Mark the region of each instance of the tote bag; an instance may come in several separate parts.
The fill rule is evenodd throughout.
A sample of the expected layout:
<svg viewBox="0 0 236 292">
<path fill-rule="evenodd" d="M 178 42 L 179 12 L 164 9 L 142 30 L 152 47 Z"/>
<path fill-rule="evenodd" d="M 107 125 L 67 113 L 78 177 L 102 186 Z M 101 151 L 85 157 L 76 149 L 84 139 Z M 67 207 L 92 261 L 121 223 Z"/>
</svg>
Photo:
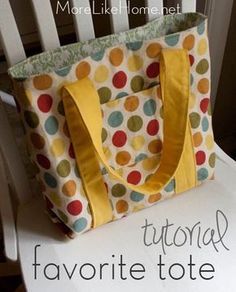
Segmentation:
<svg viewBox="0 0 236 292">
<path fill-rule="evenodd" d="M 189 13 L 163 17 L 130 31 L 64 47 L 32 57 L 10 68 L 9 72 L 14 81 L 21 115 L 25 128 L 32 161 L 36 164 L 38 171 L 37 176 L 51 216 L 65 226 L 66 233 L 72 236 L 123 217 L 197 186 L 205 181 L 213 178 L 215 163 L 214 142 L 211 123 L 210 103 L 210 63 L 207 30 L 207 19 L 202 14 Z"/>
</svg>

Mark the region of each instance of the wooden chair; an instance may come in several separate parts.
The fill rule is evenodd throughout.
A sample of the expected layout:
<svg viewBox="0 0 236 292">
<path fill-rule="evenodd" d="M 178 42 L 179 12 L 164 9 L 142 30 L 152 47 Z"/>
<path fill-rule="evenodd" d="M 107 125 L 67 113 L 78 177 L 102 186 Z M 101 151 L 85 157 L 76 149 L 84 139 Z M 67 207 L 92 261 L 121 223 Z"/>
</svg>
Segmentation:
<svg viewBox="0 0 236 292">
<path fill-rule="evenodd" d="M 236 194 L 235 190 L 236 164 L 216 145 L 217 155 L 216 180 L 200 187 L 174 199 L 133 215 L 128 218 L 102 227 L 70 241 L 66 241 L 44 213 L 42 209 L 42 202 L 40 198 L 33 198 L 27 177 L 5 112 L 3 103 L 0 103 L 0 208 L 4 234 L 5 252 L 10 269 L 20 264 L 26 288 L 30 291 L 164 291 L 234 291 L 233 281 L 236 265 L 235 261 L 236 255 L 235 249 L 236 235 L 231 232 L 236 226 Z M 157 246 L 153 245 L 148 248 L 143 243 L 143 232 L 142 227 L 146 219 L 153 224 L 165 225 L 165 217 L 177 226 L 192 226 L 199 221 L 203 221 L 203 225 L 215 226 L 215 214 L 218 209 L 224 212 L 229 220 L 229 230 L 227 234 L 228 243 L 232 249 L 231 254 L 221 247 L 222 254 L 218 254 L 212 249 L 208 248 L 202 249 L 187 247 L 183 249 L 177 248 L 169 249 L 165 261 L 166 266 L 171 265 L 171 259 L 182 263 L 187 261 L 186 254 L 193 254 L 197 264 L 212 262 L 218 274 L 213 281 L 192 281 L 188 280 L 178 281 L 171 279 L 164 281 L 158 280 L 156 266 L 161 251 Z M 25 53 L 11 7 L 8 0 L 0 0 L 0 39 L 9 66 L 14 64 L 26 58 Z M 49 0 L 31 0 L 34 11 L 43 50 L 53 49 L 60 46 L 59 40 L 51 6 Z M 116 275 L 114 280 L 108 279 L 111 275 L 112 263 L 117 263 L 120 255 L 124 256 L 127 266 L 137 263 L 142 263 L 147 269 L 145 279 L 137 281 L 131 278 L 126 281 L 121 279 Z M 94 29 L 91 15 L 74 15 L 74 22 L 78 40 L 86 40 L 95 37 Z M 124 11 L 123 15 L 112 15 L 111 22 L 113 33 L 129 29 L 128 15 Z M 89 277 L 94 271 L 91 265 L 96 267 L 95 279 L 87 281 L 79 277 L 79 266 L 85 263 L 90 263 L 84 273 Z M 196 0 L 182 0 L 182 12 L 196 11 Z M 103 280 L 99 280 L 98 268 L 100 263 L 104 263 L 108 270 Z M 15 216 L 9 189 L 14 194 L 18 201 L 18 208 Z M 89 0 L 72 0 L 71 3 L 76 6 L 89 6 Z M 156 0 L 147 0 L 147 5 L 163 7 L 162 1 Z M 117 0 L 110 0 L 109 4 L 113 6 L 117 5 Z M 155 15 L 149 15 L 148 20 L 152 19 Z M 124 4 L 127 0 L 119 0 Z M 227 281 L 227 288 L 223 285 Z"/>
</svg>

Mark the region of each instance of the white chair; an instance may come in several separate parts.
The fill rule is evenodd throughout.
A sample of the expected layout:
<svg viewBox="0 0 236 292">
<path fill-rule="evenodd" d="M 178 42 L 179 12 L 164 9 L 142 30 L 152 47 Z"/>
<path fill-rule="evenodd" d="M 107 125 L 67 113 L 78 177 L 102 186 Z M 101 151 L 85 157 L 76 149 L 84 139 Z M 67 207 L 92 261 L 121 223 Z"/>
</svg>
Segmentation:
<svg viewBox="0 0 236 292">
<path fill-rule="evenodd" d="M 235 186 L 236 174 L 236 163 L 225 154 L 216 146 L 217 153 L 216 180 L 205 184 L 174 199 L 162 203 L 121 220 L 87 233 L 71 241 L 66 240 L 44 213 L 41 199 L 32 197 L 27 177 L 2 103 L 0 105 L 0 207 L 5 242 L 5 251 L 9 267 L 15 267 L 19 261 L 26 287 L 29 292 L 46 291 L 169 291 L 234 291 L 234 281 L 236 269 L 236 211 L 236 190 Z M 184 248 L 172 247 L 168 248 L 167 255 L 163 257 L 166 280 L 160 280 L 158 266 L 159 256 L 162 252 L 160 245 L 145 246 L 143 242 L 144 229 L 140 228 L 144 225 L 146 219 L 155 226 L 161 226 L 166 224 L 165 217 L 177 227 L 193 226 L 201 220 L 201 231 L 205 230 L 209 227 L 217 229 L 215 215 L 219 216 L 220 231 L 226 227 L 226 218 L 218 210 L 222 211 L 227 217 L 229 226 L 223 240 L 224 246 L 217 242 L 218 254 L 212 246 L 200 248 L 188 246 Z M 15 20 L 8 0 L 0 0 L 0 38 L 9 66 L 26 58 Z M 60 45 L 49 0 L 31 0 L 37 21 L 42 46 L 44 50 L 53 49 Z M 78 15 L 73 17 L 77 34 L 79 40 L 84 40 L 95 37 L 91 15 Z M 112 28 L 114 32 L 129 29 L 128 14 L 124 14 L 111 17 Z M 174 263 L 181 263 L 186 271 L 184 278 L 180 281 L 173 280 L 168 274 L 168 268 Z M 212 280 L 203 280 L 198 268 L 205 263 L 212 263 L 216 272 Z M 131 277 L 129 269 L 134 263 L 140 263 L 146 268 L 145 273 L 135 274 L 136 278 L 145 275 L 143 280 L 136 280 Z M 196 281 L 189 279 L 188 263 L 190 253 L 196 266 L 195 272 Z M 182 0 L 182 11 L 196 11 L 196 1 Z M 16 195 L 19 204 L 15 217 L 11 203 L 9 189 Z M 125 262 L 124 273 L 128 280 L 121 280 L 118 261 L 121 254 Z M 89 0 L 72 0 L 71 3 L 77 6 L 89 6 Z M 154 0 L 148 0 L 146 5 L 163 7 L 162 1 Z M 117 0 L 109 0 L 111 6 L 117 5 Z M 104 264 L 103 273 L 99 272 L 99 264 Z M 174 275 L 179 275 L 182 270 L 178 267 Z M 95 272 L 94 278 L 89 281 L 81 277 L 92 277 Z M 112 279 L 112 263 L 115 267 L 114 273 L 114 279 Z M 149 15 L 150 20 L 155 16 Z M 140 265 L 135 268 L 141 269 Z M 98 278 L 103 275 L 103 279 Z M 230 251 L 225 250 L 229 247 Z"/>
</svg>

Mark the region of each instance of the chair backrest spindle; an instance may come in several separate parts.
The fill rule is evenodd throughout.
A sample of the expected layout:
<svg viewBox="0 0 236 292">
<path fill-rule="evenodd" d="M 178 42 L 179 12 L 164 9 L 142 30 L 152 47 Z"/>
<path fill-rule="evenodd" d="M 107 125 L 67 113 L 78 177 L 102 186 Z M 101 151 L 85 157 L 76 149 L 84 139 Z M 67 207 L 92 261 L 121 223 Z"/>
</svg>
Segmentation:
<svg viewBox="0 0 236 292">
<path fill-rule="evenodd" d="M 196 0 L 182 0 L 182 13 L 191 12 L 196 12 Z"/>
<path fill-rule="evenodd" d="M 163 1 L 161 0 L 146 0 L 146 6 L 150 8 L 150 12 L 152 11 L 152 8 L 154 8 L 158 11 L 162 12 L 163 8 Z M 161 14 L 154 13 L 149 13 L 147 16 L 147 21 L 150 21 L 158 17 L 159 16 L 161 16 Z"/>
<path fill-rule="evenodd" d="M 111 9 L 113 8 L 117 10 L 121 8 L 121 12 L 120 10 L 119 13 L 115 13 L 111 14 L 111 28 L 113 33 L 117 33 L 123 31 L 125 31 L 129 29 L 129 22 L 128 11 L 125 10 L 124 7 L 127 7 L 127 1 L 125 0 L 119 0 L 121 1 L 113 0 L 109 0 L 109 6 Z"/>
</svg>

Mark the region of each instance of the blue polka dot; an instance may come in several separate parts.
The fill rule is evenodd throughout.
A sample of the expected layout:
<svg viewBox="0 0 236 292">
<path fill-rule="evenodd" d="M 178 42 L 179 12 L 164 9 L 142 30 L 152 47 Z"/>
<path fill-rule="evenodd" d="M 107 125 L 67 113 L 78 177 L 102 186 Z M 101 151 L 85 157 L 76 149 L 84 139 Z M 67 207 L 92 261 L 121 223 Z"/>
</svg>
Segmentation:
<svg viewBox="0 0 236 292">
<path fill-rule="evenodd" d="M 169 46 L 173 46 L 178 45 L 176 44 L 180 41 L 179 40 L 180 35 L 179 34 L 176 34 L 172 35 L 166 36 L 165 41 Z"/>
<path fill-rule="evenodd" d="M 198 170 L 197 174 L 198 178 L 199 181 L 203 181 L 207 179 L 209 175 L 208 172 L 209 171 L 205 168 L 200 168 L 202 169 Z"/>
<path fill-rule="evenodd" d="M 142 46 L 143 44 L 143 42 L 138 41 L 140 42 L 135 42 L 129 43 L 126 45 L 129 50 L 135 51 L 139 50 Z"/>
<path fill-rule="evenodd" d="M 56 188 L 57 186 L 57 181 L 51 174 L 47 173 L 44 174 L 44 179 L 47 185 L 51 188 Z"/>
<path fill-rule="evenodd" d="M 65 67 L 61 69 L 56 70 L 55 73 L 60 76 L 63 77 L 67 76 L 69 73 L 71 69 L 71 66 L 67 66 L 69 67 Z"/>
<path fill-rule="evenodd" d="M 120 92 L 116 97 L 116 99 L 122 98 L 128 96 L 128 93 L 124 92 Z"/>
<path fill-rule="evenodd" d="M 175 180 L 174 179 L 165 187 L 165 191 L 167 192 L 171 192 L 174 191 L 175 187 Z"/>
<path fill-rule="evenodd" d="M 120 126 L 123 122 L 123 116 L 121 112 L 117 111 L 113 112 L 109 117 L 108 120 L 108 124 L 112 127 L 116 127 Z"/>
<path fill-rule="evenodd" d="M 156 112 L 156 101 L 152 99 L 151 99 L 147 101 L 146 101 L 143 108 L 144 112 L 147 116 L 153 116 Z"/>
<path fill-rule="evenodd" d="M 74 222 L 73 227 L 75 231 L 79 233 L 80 232 L 84 230 L 87 226 L 87 219 L 83 217 L 81 218 L 80 218 Z"/>
<path fill-rule="evenodd" d="M 45 125 L 45 129 L 48 134 L 52 135 L 56 134 L 56 133 L 58 130 L 58 123 L 57 119 L 53 116 L 51 116 L 46 120 Z"/>
<path fill-rule="evenodd" d="M 137 163 L 141 161 L 142 161 L 147 158 L 147 155 L 143 153 L 139 154 L 135 159 L 135 163 Z"/>
<path fill-rule="evenodd" d="M 131 192 L 130 196 L 131 200 L 135 202 L 139 202 L 143 200 L 144 199 L 144 195 L 140 193 L 136 192 L 132 191 L 134 192 Z"/>
<path fill-rule="evenodd" d="M 209 128 L 209 122 L 207 117 L 204 117 L 202 120 L 202 130 L 205 132 L 207 132 Z"/>
<path fill-rule="evenodd" d="M 101 61 L 103 59 L 105 51 L 104 50 L 91 55 L 91 58 L 95 61 Z"/>
<path fill-rule="evenodd" d="M 205 22 L 201 23 L 197 28 L 198 34 L 201 35 L 205 32 Z"/>
</svg>

